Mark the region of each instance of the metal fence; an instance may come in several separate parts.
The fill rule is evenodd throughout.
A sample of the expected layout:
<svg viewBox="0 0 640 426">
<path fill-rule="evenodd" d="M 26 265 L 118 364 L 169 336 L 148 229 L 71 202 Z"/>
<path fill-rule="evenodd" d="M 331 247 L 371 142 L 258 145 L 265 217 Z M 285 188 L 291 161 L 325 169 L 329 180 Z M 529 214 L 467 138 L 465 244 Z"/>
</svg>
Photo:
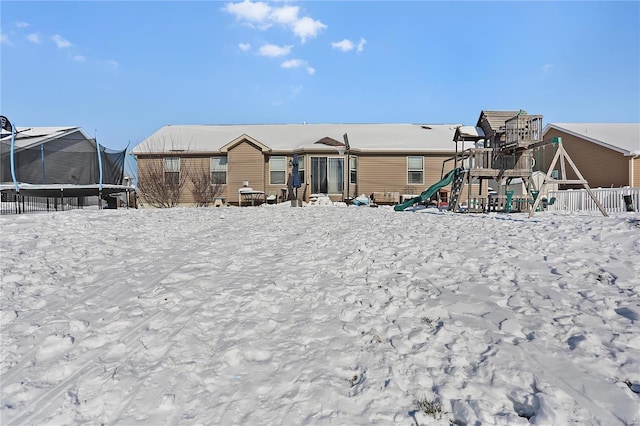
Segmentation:
<svg viewBox="0 0 640 426">
<path fill-rule="evenodd" d="M 98 206 L 96 201 L 97 197 L 43 197 L 22 195 L 13 193 L 4 193 L 3 191 L 0 203 L 0 214 L 4 215 L 9 214 L 17 214 L 37 212 L 62 211 L 76 209 L 81 209 L 91 206 L 96 209 Z"/>
<path fill-rule="evenodd" d="M 632 188 L 602 188 L 592 189 L 592 191 L 605 210 L 609 213 L 631 211 L 640 212 L 640 187 Z M 570 190 L 548 191 L 548 200 L 555 198 L 555 201 L 546 208 L 551 211 L 599 211 L 597 206 L 585 189 L 578 190 Z"/>
</svg>

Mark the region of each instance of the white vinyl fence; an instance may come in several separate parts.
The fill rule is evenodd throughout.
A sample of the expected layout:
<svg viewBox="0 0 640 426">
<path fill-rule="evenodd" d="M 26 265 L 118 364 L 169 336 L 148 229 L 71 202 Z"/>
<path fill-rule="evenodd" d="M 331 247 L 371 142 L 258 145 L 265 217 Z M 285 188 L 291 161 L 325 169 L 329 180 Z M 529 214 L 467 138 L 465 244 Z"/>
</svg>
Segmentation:
<svg viewBox="0 0 640 426">
<path fill-rule="evenodd" d="M 626 188 L 602 188 L 592 189 L 592 191 L 607 213 L 622 212 L 627 211 L 624 196 L 630 196 L 635 213 L 640 211 L 640 187 Z M 578 190 L 570 190 L 548 191 L 548 199 L 556 198 L 555 204 L 547 206 L 549 211 L 599 211 L 598 207 L 591 198 L 585 189 Z"/>
</svg>

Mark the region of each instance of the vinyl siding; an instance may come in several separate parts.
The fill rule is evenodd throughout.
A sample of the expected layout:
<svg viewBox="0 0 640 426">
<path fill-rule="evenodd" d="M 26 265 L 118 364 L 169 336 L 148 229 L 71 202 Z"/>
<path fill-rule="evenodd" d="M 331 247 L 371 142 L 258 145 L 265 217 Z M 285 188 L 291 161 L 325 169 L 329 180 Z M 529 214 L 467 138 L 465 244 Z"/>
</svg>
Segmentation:
<svg viewBox="0 0 640 426">
<path fill-rule="evenodd" d="M 234 203 L 239 203 L 238 189 L 243 186 L 243 181 L 248 181 L 249 186 L 255 190 L 265 191 L 265 185 L 264 175 L 265 163 L 264 157 L 260 149 L 248 142 L 241 142 L 228 151 L 227 166 L 227 202 Z"/>
<path fill-rule="evenodd" d="M 184 170 L 187 171 L 195 176 L 211 179 L 211 159 L 212 155 L 205 155 L 207 156 L 187 157 L 181 158 L 181 173 L 183 169 L 182 165 L 184 165 Z M 189 176 L 187 178 L 184 189 L 180 199 L 181 200 L 180 204 L 186 204 L 190 205 L 196 203 L 195 197 L 193 191 L 194 184 Z M 222 185 L 220 189 L 220 194 L 219 196 L 227 198 L 227 185 Z"/>
<path fill-rule="evenodd" d="M 640 187 L 640 158 L 636 158 L 631 160 L 633 163 L 633 182 L 631 182 L 633 188 L 634 187 Z"/>
<path fill-rule="evenodd" d="M 138 174 L 140 178 L 144 178 L 146 173 L 151 173 L 154 175 L 158 172 L 162 171 L 164 166 L 163 167 L 164 157 L 180 157 L 180 171 L 181 177 L 184 172 L 184 161 L 181 156 L 174 153 L 169 153 L 163 156 L 147 158 L 139 156 L 137 160 Z M 144 197 L 141 191 L 139 194 L 141 198 L 140 201 L 143 206 L 149 206 L 148 201 Z M 180 199 L 178 202 L 180 204 L 184 202 Z"/>
<path fill-rule="evenodd" d="M 264 174 L 263 179 L 265 183 L 265 187 L 264 191 L 267 196 L 272 194 L 279 197 L 283 188 L 286 189 L 289 176 L 292 170 L 292 168 L 288 166 L 290 161 L 292 161 L 293 157 L 292 155 L 274 154 L 273 157 L 285 157 L 285 162 L 287 165 L 285 176 L 285 184 L 271 184 L 271 180 L 270 176 L 271 172 L 270 167 L 271 162 L 270 161 L 271 155 L 266 155 L 264 159 Z M 303 192 L 305 187 L 299 188 L 298 195 L 300 199 L 302 196 L 302 190 Z"/>
<path fill-rule="evenodd" d="M 554 129 L 545 134 L 545 139 L 550 140 L 555 137 L 561 137 L 564 148 L 590 186 L 594 188 L 603 187 L 621 187 L 629 185 L 629 160 L 623 154 L 599 145 Z M 549 168 L 554 151 L 553 144 L 545 145 L 546 162 L 540 167 Z M 568 163 L 567 166 L 567 178 L 572 179 L 578 178 Z"/>
<path fill-rule="evenodd" d="M 424 172 L 423 182 L 419 184 L 408 184 L 408 178 L 407 157 L 416 155 L 401 154 L 388 155 L 358 155 L 358 193 L 370 194 L 374 192 L 398 192 L 402 194 L 419 194 L 427 188 L 441 179 L 442 165 L 443 161 L 451 155 L 431 155 L 423 156 Z M 454 163 L 450 162 L 445 169 L 445 173 L 451 170 Z"/>
<path fill-rule="evenodd" d="M 180 162 L 180 172 L 181 176 L 186 173 L 185 179 L 185 183 L 183 187 L 179 202 L 180 205 L 188 205 L 196 203 L 192 190 L 193 190 L 193 185 L 188 173 L 199 173 L 202 166 L 202 158 L 181 157 Z M 209 167 L 207 164 L 207 171 Z"/>
<path fill-rule="evenodd" d="M 407 173 L 406 156 L 396 155 L 360 155 L 358 158 L 358 179 L 357 190 L 358 194 L 364 194 L 369 195 L 373 192 L 393 192 L 397 191 L 402 193 L 407 185 Z"/>
<path fill-rule="evenodd" d="M 148 168 L 158 167 L 162 167 L 162 158 L 146 158 L 139 156 L 136 161 L 138 170 L 139 179 L 143 177 L 147 172 Z M 138 192 L 140 197 L 140 202 L 143 206 L 147 204 L 147 200 L 143 196 L 142 192 Z"/>
<path fill-rule="evenodd" d="M 167 154 L 166 157 L 180 157 L 180 172 L 181 176 L 185 176 L 185 181 L 178 204 L 182 206 L 195 205 L 195 198 L 193 192 L 193 184 L 189 175 L 205 174 L 210 178 L 210 161 L 211 155 L 206 154 L 202 155 L 181 155 Z M 144 169 L 148 167 L 155 162 L 160 167 L 163 160 L 162 158 L 145 158 L 139 156 L 137 161 L 139 172 L 139 176 L 144 176 Z M 227 198 L 226 189 L 227 185 L 223 185 L 221 195 Z M 144 198 L 141 202 L 145 203 Z"/>
</svg>

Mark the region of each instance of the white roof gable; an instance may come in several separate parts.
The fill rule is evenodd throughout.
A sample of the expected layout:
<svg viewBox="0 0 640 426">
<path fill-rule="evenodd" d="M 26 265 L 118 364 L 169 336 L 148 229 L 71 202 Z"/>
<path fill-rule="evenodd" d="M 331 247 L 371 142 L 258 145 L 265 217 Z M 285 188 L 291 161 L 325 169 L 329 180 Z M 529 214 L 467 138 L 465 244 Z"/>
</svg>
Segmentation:
<svg viewBox="0 0 640 426">
<path fill-rule="evenodd" d="M 453 135 L 459 124 L 431 125 L 409 124 L 269 124 L 267 125 L 186 125 L 164 126 L 134 148 L 134 153 L 159 152 L 174 150 L 205 151 L 215 152 L 242 135 L 246 135 L 275 151 L 290 151 L 306 148 L 335 150 L 334 148 L 314 143 L 326 137 L 342 142 L 344 133 L 347 133 L 351 149 L 367 151 L 454 151 Z"/>
<path fill-rule="evenodd" d="M 640 155 L 640 123 L 550 123 L 545 128 L 542 134 L 546 134 L 551 128 L 565 132 L 622 153 L 625 155 Z"/>
</svg>

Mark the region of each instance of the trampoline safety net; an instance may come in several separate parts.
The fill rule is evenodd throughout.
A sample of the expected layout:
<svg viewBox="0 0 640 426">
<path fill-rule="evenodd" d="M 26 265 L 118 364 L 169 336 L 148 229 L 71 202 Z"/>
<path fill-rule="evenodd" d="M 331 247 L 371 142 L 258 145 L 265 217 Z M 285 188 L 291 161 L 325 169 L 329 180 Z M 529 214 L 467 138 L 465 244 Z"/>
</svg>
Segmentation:
<svg viewBox="0 0 640 426">
<path fill-rule="evenodd" d="M 40 143 L 35 142 L 30 145 L 28 137 L 16 136 L 13 159 L 16 181 L 20 183 L 39 184 L 57 184 L 90 185 L 101 184 L 122 185 L 123 181 L 126 149 L 121 151 L 107 149 L 101 145 L 96 148 L 97 142 L 93 139 L 88 139 L 78 130 L 60 138 Z M 0 156 L 1 160 L 0 171 L 1 182 L 6 183 L 13 182 L 11 170 L 11 138 L 3 135 L 0 145 Z M 102 169 L 102 181 L 100 177 L 100 162 Z"/>
</svg>

